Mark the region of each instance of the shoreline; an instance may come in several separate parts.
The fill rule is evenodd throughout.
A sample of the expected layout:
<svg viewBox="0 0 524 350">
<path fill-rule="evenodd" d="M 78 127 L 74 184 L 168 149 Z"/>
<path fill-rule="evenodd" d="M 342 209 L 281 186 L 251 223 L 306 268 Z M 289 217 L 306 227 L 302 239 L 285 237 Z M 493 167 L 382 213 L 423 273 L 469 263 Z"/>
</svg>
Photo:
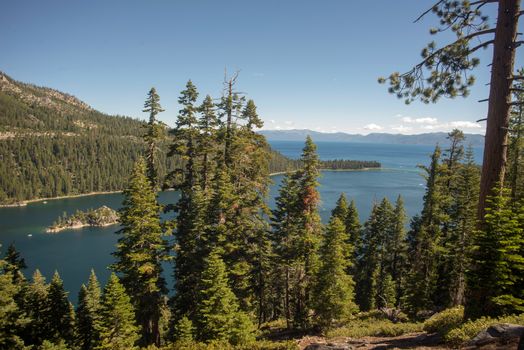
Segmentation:
<svg viewBox="0 0 524 350">
<path fill-rule="evenodd" d="M 26 200 L 20 202 L 9 204 L 0 204 L 0 208 L 4 208 L 23 207 L 27 206 L 28 204 L 46 201 L 75 198 L 98 195 L 120 193 L 124 191 L 119 190 L 117 191 L 102 191 L 71 195 L 55 197 L 42 198 Z M 358 171 L 362 171 L 381 170 L 384 168 L 378 167 L 376 168 L 347 169 L 319 169 L 319 171 L 347 172 Z M 270 173 L 269 176 L 271 177 L 279 175 L 285 175 L 288 171 L 282 171 L 280 172 Z M 170 191 L 171 189 L 165 190 Z"/>
<path fill-rule="evenodd" d="M 19 207 L 24 207 L 31 203 L 63 199 L 75 198 L 89 196 L 107 194 L 121 193 L 123 191 L 121 190 L 117 191 L 103 191 L 93 192 L 63 196 L 43 198 L 34 199 L 26 200 L 19 202 L 11 204 L 0 204 L 0 208 Z"/>
<path fill-rule="evenodd" d="M 82 228 L 87 227 L 105 227 L 119 224 L 118 220 L 117 222 L 106 223 L 101 225 L 81 224 L 80 224 L 69 226 L 58 227 L 53 229 L 48 227 L 45 231 L 45 233 L 50 234 L 54 234 L 59 233 L 65 230 L 73 230 Z"/>
</svg>

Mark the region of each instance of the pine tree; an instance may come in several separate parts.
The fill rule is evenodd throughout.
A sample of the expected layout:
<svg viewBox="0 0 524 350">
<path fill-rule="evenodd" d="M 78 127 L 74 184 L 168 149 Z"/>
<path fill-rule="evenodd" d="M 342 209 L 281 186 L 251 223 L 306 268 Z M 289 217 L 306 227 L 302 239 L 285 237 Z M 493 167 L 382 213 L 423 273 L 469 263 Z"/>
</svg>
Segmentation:
<svg viewBox="0 0 524 350">
<path fill-rule="evenodd" d="M 473 236 L 472 262 L 468 272 L 466 314 L 466 318 L 477 318 L 481 316 L 496 316 L 524 311 L 524 293 L 522 287 L 524 283 L 524 251 L 522 247 L 524 243 L 524 205 L 520 203 L 512 203 L 509 191 L 505 188 L 499 195 L 488 199 L 489 206 L 486 210 L 485 226 Z"/>
<path fill-rule="evenodd" d="M 275 208 L 272 212 L 272 224 L 271 238 L 275 255 L 273 264 L 274 274 L 277 278 L 274 279 L 274 292 L 281 295 L 281 306 L 275 306 L 276 311 L 278 316 L 281 307 L 288 328 L 292 328 L 292 316 L 291 293 L 292 282 L 291 279 L 295 266 L 295 262 L 298 257 L 293 253 L 296 248 L 295 243 L 297 239 L 297 222 L 298 214 L 296 210 L 297 192 L 298 191 L 296 178 L 296 174 L 291 173 L 287 173 L 283 179 L 279 190 L 279 194 L 276 198 Z"/>
<path fill-rule="evenodd" d="M 100 286 L 94 271 L 92 269 L 87 287 L 83 283 L 79 292 L 75 323 L 76 345 L 82 350 L 91 350 L 95 347 L 98 335 L 94 325 L 98 322 L 101 305 L 100 304 L 101 293 Z"/>
<path fill-rule="evenodd" d="M 7 262 L 3 258 L 0 262 L 0 269 L 3 271 L 0 275 L 0 348 L 3 349 L 14 349 L 12 350 L 24 349 L 24 341 L 19 337 L 21 329 L 29 322 L 24 313 L 20 308 L 16 301 L 17 296 L 20 291 L 20 286 L 19 286 L 13 282 L 13 272 L 5 272 Z"/>
<path fill-rule="evenodd" d="M 359 274 L 357 280 L 356 296 L 359 307 L 363 310 L 369 310 L 385 306 L 386 302 L 384 293 L 387 289 L 384 285 L 386 276 L 390 271 L 391 262 L 388 256 L 392 251 L 390 246 L 392 233 L 393 223 L 393 214 L 394 210 L 390 202 L 385 197 L 379 204 L 375 203 L 370 216 L 365 225 L 362 248 L 359 254 L 358 267 Z"/>
<path fill-rule="evenodd" d="M 320 197 L 317 190 L 319 171 L 319 161 L 313 141 L 308 137 L 300 160 L 302 168 L 284 178 L 279 194 L 276 200 L 276 208 L 272 213 L 272 232 L 271 237 L 277 261 L 274 272 L 278 277 L 275 282 L 274 290 L 281 294 L 283 311 L 286 319 L 288 328 L 308 328 L 310 323 L 309 317 L 311 312 L 311 295 L 313 283 L 318 267 L 318 259 L 317 252 L 321 237 L 322 229 L 318 208 Z"/>
<path fill-rule="evenodd" d="M 438 278 L 437 270 L 439 257 L 439 247 L 441 243 L 441 225 L 444 214 L 441 207 L 442 189 L 440 178 L 442 174 L 442 169 L 439 162 L 441 154 L 440 147 L 437 146 L 431 157 L 431 164 L 429 168 L 423 168 L 427 173 L 427 178 L 426 191 L 421 216 L 412 220 L 412 228 L 409 239 L 411 245 L 410 258 L 410 270 L 407 275 L 405 300 L 408 311 L 414 314 L 419 311 L 424 310 L 431 310 L 434 306 L 434 299 L 433 299 Z"/>
<path fill-rule="evenodd" d="M 472 238 L 476 229 L 476 209 L 479 195 L 478 191 L 480 179 L 480 171 L 473 158 L 473 152 L 470 146 L 465 154 L 465 163 L 461 165 L 457 172 L 456 182 L 453 192 L 453 200 L 452 209 L 449 215 L 450 221 L 449 230 L 450 234 L 445 245 L 446 258 L 449 268 L 448 289 L 450 304 L 449 306 L 463 305 L 465 301 L 466 273 L 469 263 L 468 255 L 470 248 Z"/>
<path fill-rule="evenodd" d="M 194 329 L 193 324 L 191 320 L 185 316 L 180 318 L 174 329 L 174 340 L 181 343 L 192 342 L 194 339 Z"/>
<path fill-rule="evenodd" d="M 219 146 L 218 133 L 221 123 L 215 111 L 215 106 L 211 97 L 212 96 L 207 95 L 199 108 L 201 115 L 198 120 L 199 140 L 197 152 L 201 155 L 202 159 L 201 173 L 200 177 L 202 190 L 207 194 L 208 189 L 212 180 L 212 176 L 214 171 L 214 162 L 218 156 L 215 149 Z"/>
<path fill-rule="evenodd" d="M 345 231 L 345 227 L 335 211 L 325 231 L 322 245 L 319 252 L 321 264 L 316 277 L 313 295 L 313 303 L 318 325 L 324 330 L 331 328 L 334 320 L 345 320 L 353 312 L 357 310 L 357 308 L 353 301 L 354 297 L 354 283 L 350 275 L 347 274 L 349 263 L 348 255 L 352 253 L 352 248 L 347 245 L 348 238 Z"/>
<path fill-rule="evenodd" d="M 137 321 L 142 329 L 142 343 L 160 345 L 159 321 L 164 301 L 163 296 L 166 292 L 165 282 L 162 276 L 162 261 L 167 260 L 167 245 L 162 236 L 162 231 L 159 214 L 160 208 L 157 202 L 156 195 L 147 176 L 146 165 L 141 157 L 136 164 L 130 179 L 128 189 L 123 192 L 125 197 L 123 207 L 120 211 L 120 220 L 122 227 L 118 232 L 121 236 L 118 241 L 117 250 L 114 254 L 117 260 L 112 266 L 113 270 L 122 273 L 122 282 L 136 309 Z"/>
<path fill-rule="evenodd" d="M 319 184 L 317 179 L 320 175 L 319 168 L 319 160 L 316 150 L 316 146 L 308 134 L 306 141 L 300 160 L 303 165 L 301 169 L 297 173 L 299 177 L 297 181 L 298 192 L 297 209 L 299 214 L 298 223 L 299 236 L 298 241 L 299 249 L 298 253 L 302 256 L 303 262 L 303 271 L 298 273 L 303 275 L 299 277 L 300 283 L 297 285 L 296 294 L 297 303 L 295 313 L 295 322 L 300 328 L 305 328 L 309 325 L 310 297 L 312 283 L 318 267 L 318 261 L 317 250 L 319 245 L 322 227 L 318 209 L 320 198 L 317 188 Z"/>
<path fill-rule="evenodd" d="M 29 284 L 24 292 L 24 297 L 22 309 L 30 320 L 30 322 L 23 328 L 22 337 L 26 345 L 41 345 L 44 340 L 48 339 L 50 332 L 49 314 L 48 295 L 49 288 L 38 268 L 33 275 L 32 282 Z"/>
<path fill-rule="evenodd" d="M 147 131 L 144 136 L 147 146 L 147 153 L 146 157 L 147 165 L 147 175 L 153 189 L 158 188 L 158 177 L 156 152 L 158 147 L 158 141 L 161 135 L 162 127 L 158 122 L 156 118 L 157 114 L 164 111 L 160 104 L 160 99 L 154 87 L 152 87 L 144 104 L 143 112 L 149 112 L 149 120 L 147 126 Z"/>
<path fill-rule="evenodd" d="M 47 297 L 48 315 L 47 320 L 49 332 L 46 339 L 54 342 L 58 342 L 63 339 L 68 345 L 72 345 L 74 340 L 74 313 L 72 304 L 68 301 L 67 293 L 64 289 L 62 281 L 57 271 L 55 271 L 48 289 Z"/>
<path fill-rule="evenodd" d="M 197 326 L 199 339 L 208 342 L 213 340 L 230 341 L 234 342 L 233 335 L 239 337 L 238 331 L 240 330 L 238 321 L 241 314 L 239 310 L 238 301 L 231 289 L 230 289 L 226 271 L 226 266 L 217 251 L 212 251 L 206 260 L 205 268 L 202 274 L 201 287 L 198 303 L 198 319 Z"/>
<path fill-rule="evenodd" d="M 197 297 L 197 287 L 202 267 L 204 257 L 199 250 L 202 246 L 200 240 L 205 239 L 207 206 L 206 197 L 202 190 L 199 177 L 200 160 L 198 156 L 198 141 L 201 136 L 199 129 L 197 114 L 199 108 L 195 105 L 199 93 L 191 80 L 186 83 L 186 89 L 181 92 L 178 102 L 183 107 L 179 112 L 176 126 L 172 132 L 175 141 L 171 146 L 169 156 L 177 156 L 182 158 L 185 164 L 171 172 L 167 179 L 171 181 L 171 186 L 176 190 L 180 191 L 180 197 L 177 203 L 169 207 L 177 213 L 175 221 L 177 226 L 174 232 L 175 239 L 174 276 L 176 281 L 175 286 L 176 291 L 173 302 L 174 310 L 173 315 L 186 315 L 193 321 L 195 316 L 195 307 L 194 302 Z"/>
<path fill-rule="evenodd" d="M 345 194 L 341 193 L 336 203 L 336 207 L 332 210 L 331 215 L 338 218 L 342 223 L 345 227 L 346 220 L 348 216 L 349 212 L 349 210 Z"/>
<path fill-rule="evenodd" d="M 120 282 L 117 276 L 113 273 L 110 277 L 104 289 L 101 300 L 100 318 L 95 322 L 95 328 L 99 335 L 99 340 L 95 349 L 100 350 L 123 350 L 134 349 L 135 342 L 139 339 L 138 328 L 135 324 L 135 316 L 132 304 L 130 298 L 126 293 L 124 287 Z"/>
<path fill-rule="evenodd" d="M 508 129 L 511 107 L 512 94 L 515 90 L 511 88 L 513 82 L 523 80 L 520 76 L 514 74 L 515 53 L 518 46 L 516 42 L 520 12 L 520 0 L 494 1 L 469 1 L 441 0 L 432 6 L 430 10 L 424 12 L 417 21 L 432 11 L 439 19 L 439 27 L 430 29 L 432 35 L 451 30 L 456 36 L 456 40 L 437 49 L 434 41 L 429 43 L 422 51 L 422 61 L 403 74 L 396 72 L 390 75 L 388 79 L 379 78 L 379 83 L 385 83 L 387 79 L 390 84 L 388 91 L 400 98 L 405 98 L 407 103 L 419 98 L 426 103 L 435 102 L 441 97 L 467 96 L 475 80 L 469 71 L 479 65 L 480 60 L 472 55 L 476 50 L 493 45 L 493 54 L 490 66 L 491 74 L 489 99 L 481 183 L 478 207 L 478 220 L 483 223 L 486 198 L 492 193 L 497 194 L 504 182 L 507 161 Z M 497 8 L 496 25 L 492 28 L 481 8 L 488 3 L 495 3 Z"/>
<path fill-rule="evenodd" d="M 346 229 L 346 232 L 349 238 L 349 242 L 353 248 L 354 251 L 351 258 L 352 263 L 351 273 L 354 279 L 357 274 L 356 267 L 357 269 L 357 262 L 359 257 L 359 253 L 362 249 L 362 228 L 360 222 L 358 211 L 355 203 L 353 199 L 348 206 L 348 212 L 344 221 Z"/>
<path fill-rule="evenodd" d="M 389 247 L 387 248 L 389 261 L 388 275 L 391 279 L 394 286 L 393 289 L 394 300 L 400 302 L 403 297 L 407 266 L 408 262 L 405 225 L 406 225 L 406 215 L 404 207 L 404 202 L 401 196 L 399 195 L 395 203 L 392 220 L 391 235 L 389 241 Z M 392 298 L 389 298 L 389 306 L 396 305 L 391 303 Z"/>
<path fill-rule="evenodd" d="M 25 259 L 21 257 L 19 252 L 16 249 L 13 243 L 8 246 L 4 260 L 5 260 L 4 266 L 2 268 L 4 274 L 12 273 L 11 274 L 13 278 L 13 283 L 20 285 L 25 282 L 25 278 L 22 271 L 27 268 L 25 261 Z"/>
</svg>

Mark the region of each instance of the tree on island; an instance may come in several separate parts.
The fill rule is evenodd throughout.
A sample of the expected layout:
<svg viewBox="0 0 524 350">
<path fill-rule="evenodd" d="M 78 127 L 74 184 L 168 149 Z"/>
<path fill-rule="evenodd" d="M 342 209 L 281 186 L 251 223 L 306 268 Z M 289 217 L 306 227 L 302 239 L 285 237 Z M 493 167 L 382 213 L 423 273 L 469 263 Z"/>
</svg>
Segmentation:
<svg viewBox="0 0 524 350">
<path fill-rule="evenodd" d="M 486 206 L 486 198 L 490 195 L 498 195 L 497 188 L 503 185 L 507 162 L 508 140 L 508 130 L 512 105 L 519 102 L 512 102 L 513 83 L 524 79 L 523 75 L 514 74 L 515 51 L 521 43 L 517 38 L 517 30 L 519 18 L 522 14 L 520 10 L 520 0 L 487 0 L 473 1 L 439 0 L 419 17 L 416 22 L 430 12 L 435 13 L 440 21 L 440 27 L 430 29 L 431 35 L 450 30 L 456 35 L 456 41 L 437 49 L 435 42 L 431 42 L 422 51 L 423 60 L 406 73 L 393 73 L 387 79 L 379 78 L 380 84 L 389 81 L 389 92 L 397 95 L 408 103 L 418 98 L 425 102 L 435 102 L 441 97 L 467 96 L 475 80 L 469 72 L 479 64 L 479 59 L 470 56 L 480 49 L 493 45 L 493 58 L 490 65 L 491 73 L 486 132 L 478 209 L 478 218 L 483 222 Z M 495 28 L 490 28 L 487 17 L 481 13 L 482 6 L 496 4 L 498 11 Z M 473 44 L 473 40 L 480 40 L 479 44 Z"/>
</svg>

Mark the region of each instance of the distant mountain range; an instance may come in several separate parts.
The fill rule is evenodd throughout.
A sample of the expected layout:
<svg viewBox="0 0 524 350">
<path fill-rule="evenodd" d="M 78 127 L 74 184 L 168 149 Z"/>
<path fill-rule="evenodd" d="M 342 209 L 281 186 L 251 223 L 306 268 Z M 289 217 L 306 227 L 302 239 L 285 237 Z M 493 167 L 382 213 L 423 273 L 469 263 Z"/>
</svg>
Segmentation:
<svg viewBox="0 0 524 350">
<path fill-rule="evenodd" d="M 350 142 L 361 143 L 401 144 L 425 145 L 446 144 L 447 133 L 443 132 L 428 133 L 411 135 L 380 133 L 371 133 L 367 135 L 342 133 L 343 132 L 331 133 L 325 133 L 304 129 L 294 129 L 292 130 L 262 130 L 258 132 L 263 135 L 270 141 L 304 141 L 307 135 L 311 136 L 315 142 L 322 141 Z M 482 147 L 484 144 L 484 135 L 476 134 L 465 134 L 466 137 L 465 144 L 470 144 L 474 147 Z"/>
</svg>

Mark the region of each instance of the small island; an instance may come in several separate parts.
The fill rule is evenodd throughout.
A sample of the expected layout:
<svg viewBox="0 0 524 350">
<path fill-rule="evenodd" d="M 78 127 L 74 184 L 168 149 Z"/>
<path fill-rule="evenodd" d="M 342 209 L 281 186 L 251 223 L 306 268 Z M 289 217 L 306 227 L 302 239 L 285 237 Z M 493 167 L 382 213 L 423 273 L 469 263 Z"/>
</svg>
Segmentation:
<svg viewBox="0 0 524 350">
<path fill-rule="evenodd" d="M 61 216 L 50 226 L 46 229 L 46 233 L 56 233 L 68 229 L 75 229 L 89 226 L 94 227 L 100 227 L 112 225 L 120 223 L 119 222 L 118 212 L 106 206 L 102 206 L 102 207 L 85 211 L 77 210 L 74 214 L 70 215 L 65 214 Z"/>
</svg>

